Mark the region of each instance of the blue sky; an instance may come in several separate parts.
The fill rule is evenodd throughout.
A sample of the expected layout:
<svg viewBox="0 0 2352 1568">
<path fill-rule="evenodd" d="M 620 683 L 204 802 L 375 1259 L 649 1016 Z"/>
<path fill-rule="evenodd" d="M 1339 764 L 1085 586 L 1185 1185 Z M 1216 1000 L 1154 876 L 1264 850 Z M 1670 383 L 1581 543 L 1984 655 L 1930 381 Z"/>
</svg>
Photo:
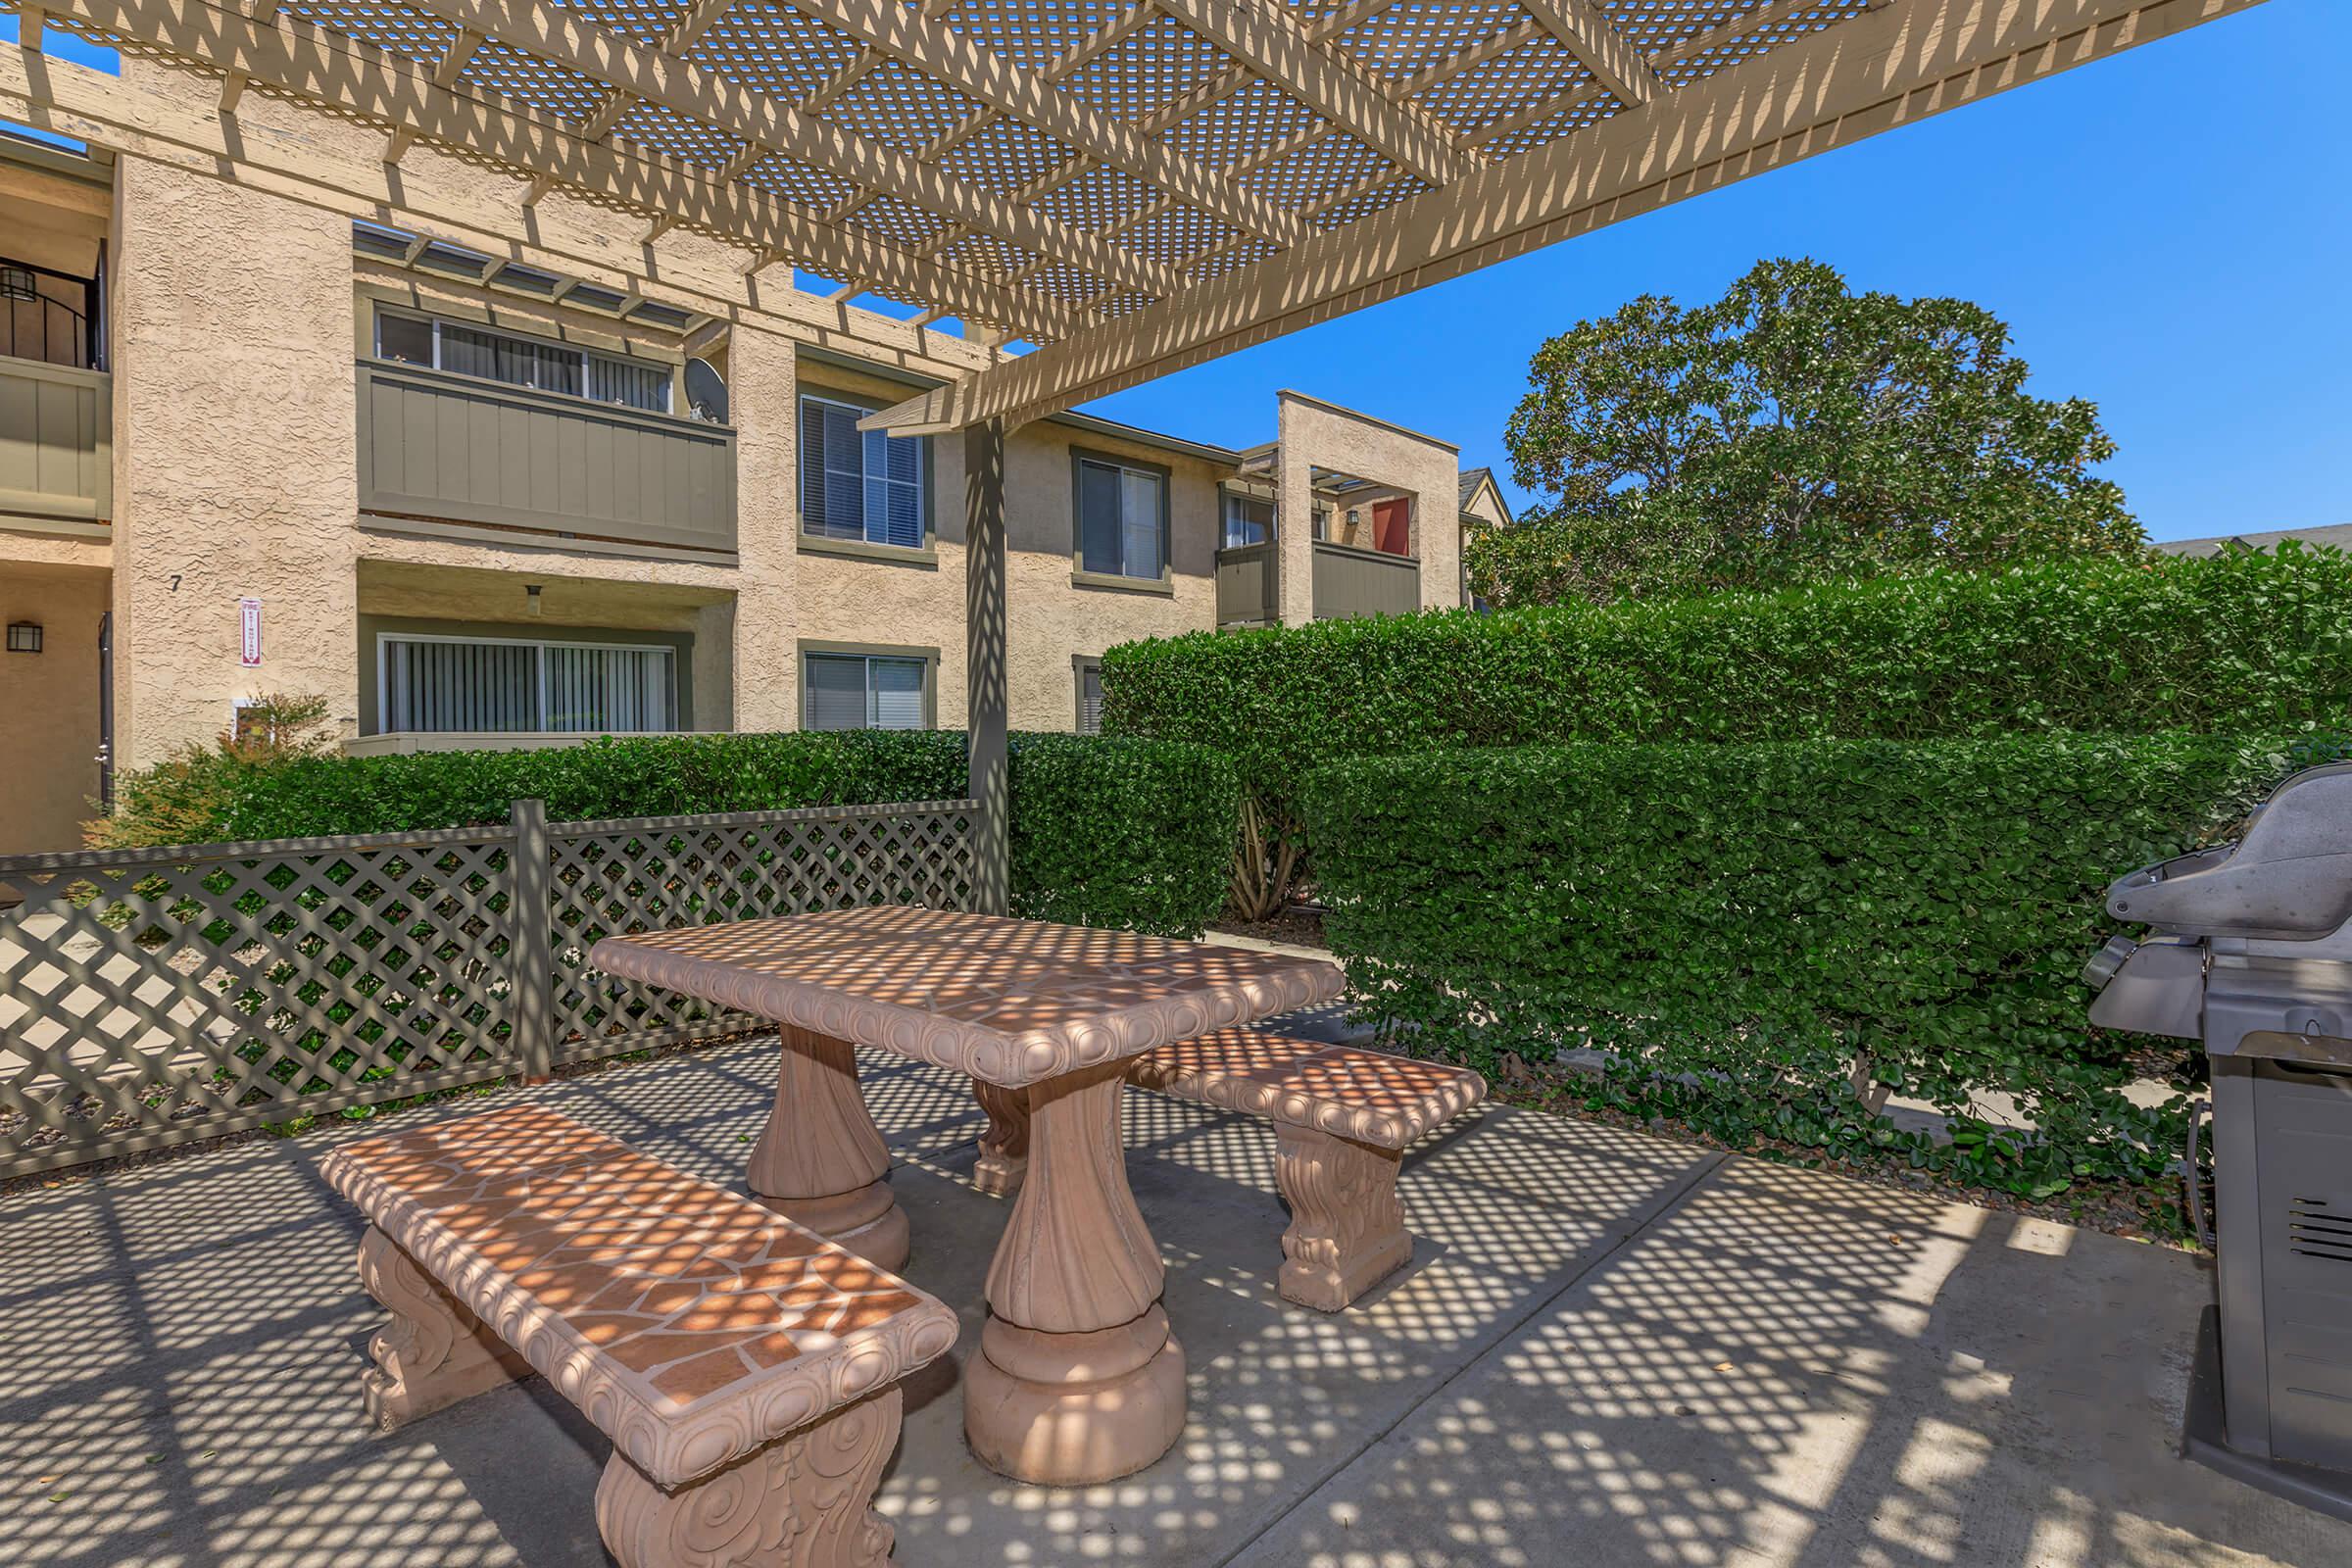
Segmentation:
<svg viewBox="0 0 2352 1568">
<path fill-rule="evenodd" d="M 2352 0 L 2274 0 L 2252 11 L 1120 394 L 1090 407 L 1113 418 L 1235 447 L 1272 438 L 1276 389 L 1304 390 L 1459 442 L 1465 465 L 1490 464 L 1509 480 L 1500 437 L 1532 353 L 1548 335 L 1646 291 L 1704 301 L 1763 255 L 1810 255 L 1841 269 L 1856 287 L 1974 298 L 2006 318 L 2043 395 L 2092 398 L 2122 450 L 2108 470 L 2154 538 L 2352 521 L 2352 126 L 2333 69 L 2352 54 Z M 52 30 L 50 47 L 86 60 L 88 48 Z"/>
<path fill-rule="evenodd" d="M 1272 438 L 1275 390 L 1295 387 L 1460 443 L 1464 462 L 1508 469 L 1500 439 L 1533 351 L 1550 334 L 1646 291 L 1708 300 L 1762 255 L 1809 255 L 1839 268 L 1857 288 L 1976 299 L 2007 319 L 2040 395 L 2092 398 L 2121 450 L 2107 470 L 2154 538 L 2352 521 L 2352 128 L 2338 69 L 2352 54 L 2352 0 L 2274 0 L 2249 12 L 1102 400 L 1092 413 L 1208 441 L 1240 446 Z"/>
</svg>

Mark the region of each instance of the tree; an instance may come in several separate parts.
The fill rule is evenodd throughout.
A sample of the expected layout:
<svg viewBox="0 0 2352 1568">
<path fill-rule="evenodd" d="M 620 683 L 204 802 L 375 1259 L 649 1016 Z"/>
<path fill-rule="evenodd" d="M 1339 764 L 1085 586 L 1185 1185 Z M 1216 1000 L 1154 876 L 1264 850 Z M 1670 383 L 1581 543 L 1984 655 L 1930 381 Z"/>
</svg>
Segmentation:
<svg viewBox="0 0 2352 1568">
<path fill-rule="evenodd" d="M 1499 605 L 1682 596 L 1730 589 L 1765 589 L 1938 566 L 1977 569 L 2034 559 L 2143 553 L 2144 537 L 2117 486 L 2090 471 L 2116 452 L 2090 402 L 2031 397 L 2005 322 L 1971 302 L 1852 293 L 1836 270 L 1811 260 L 1762 261 L 1716 302 L 1691 309 L 1649 295 L 1548 340 L 1531 360 L 1531 388 L 1511 417 L 1505 437 L 1519 483 L 1544 497 L 1514 528 L 1482 531 L 1468 558 L 1477 591 Z"/>
</svg>

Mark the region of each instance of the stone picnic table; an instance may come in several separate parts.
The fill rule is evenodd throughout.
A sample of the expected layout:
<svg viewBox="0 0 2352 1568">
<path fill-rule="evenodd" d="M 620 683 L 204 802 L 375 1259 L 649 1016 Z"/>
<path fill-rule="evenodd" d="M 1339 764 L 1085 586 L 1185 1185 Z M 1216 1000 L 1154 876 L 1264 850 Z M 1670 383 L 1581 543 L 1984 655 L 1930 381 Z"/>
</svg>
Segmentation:
<svg viewBox="0 0 2352 1568">
<path fill-rule="evenodd" d="M 1125 1179 L 1120 1094 L 1131 1059 L 1166 1044 L 1332 999 L 1344 988 L 1340 969 L 1321 960 L 1112 931 L 906 906 L 872 906 L 601 939 L 588 956 L 594 968 L 776 1021 L 782 1048 L 774 1110 L 751 1156 L 750 1187 L 779 1211 L 894 1271 L 906 1259 L 906 1225 L 887 1183 L 888 1153 L 858 1090 L 854 1046 L 879 1048 L 970 1076 L 984 1108 L 996 1096 L 1027 1096 L 1028 1169 L 985 1282 L 989 1315 L 965 1376 L 965 1431 L 976 1455 L 1003 1475 L 1037 1484 L 1085 1485 L 1141 1470 L 1174 1446 L 1186 1419 L 1185 1360 L 1159 1302 L 1165 1269 Z"/>
</svg>

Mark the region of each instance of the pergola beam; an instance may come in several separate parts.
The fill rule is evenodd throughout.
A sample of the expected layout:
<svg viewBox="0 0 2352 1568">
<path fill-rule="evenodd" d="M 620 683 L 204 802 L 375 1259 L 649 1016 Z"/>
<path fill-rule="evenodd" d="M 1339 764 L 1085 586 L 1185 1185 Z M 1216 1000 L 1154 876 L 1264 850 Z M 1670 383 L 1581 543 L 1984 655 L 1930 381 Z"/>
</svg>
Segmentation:
<svg viewBox="0 0 2352 1568">
<path fill-rule="evenodd" d="M 1664 90 L 1654 70 L 1592 0 L 1519 0 L 1522 7 L 1566 47 L 1599 83 L 1629 107 L 1644 103 Z"/>
<path fill-rule="evenodd" d="M 910 432 L 954 430 L 985 418 L 1032 419 L 1959 106 L 2260 3 L 2256 0 L 1901 0 L 1764 52 L 1584 130 L 1348 225 L 1076 337 L 923 394 L 868 418 L 867 426 Z"/>
<path fill-rule="evenodd" d="M 1407 171 L 1435 183 L 1448 182 L 1465 167 L 1449 133 L 1430 117 L 1388 96 L 1385 81 L 1351 59 L 1309 38 L 1288 15 L 1279 14 L 1262 0 L 1159 0 L 1160 8 L 1248 68 Z"/>
<path fill-rule="evenodd" d="M 598 116 L 602 122 L 614 102 L 653 104 L 969 226 L 987 229 L 1015 243 L 1157 297 L 1173 293 L 1183 285 L 1171 270 L 1093 235 L 1008 202 L 896 150 L 855 135 L 767 95 L 739 87 L 722 76 L 589 24 L 545 0 L 409 0 L 419 9 L 457 25 L 477 27 L 504 42 L 616 89 Z M 610 113 L 611 123 L 591 122 L 582 133 L 593 141 L 605 135 L 621 116 Z"/>
<path fill-rule="evenodd" d="M 921 301 L 936 299 L 968 318 L 1005 321 L 1035 340 L 1050 340 L 1074 329 L 1074 315 L 1043 299 L 936 262 L 922 261 L 876 237 L 827 225 L 804 209 L 737 183 L 719 183 L 702 170 L 587 141 L 562 122 L 440 88 L 424 71 L 361 43 L 285 19 L 259 26 L 235 13 L 163 0 L 57 0 L 54 13 L 157 43 L 174 54 L 375 122 L 412 129 L 418 137 L 480 155 L 531 175 L 655 215 L 665 214 L 753 249 L 794 258 L 830 276 L 868 276 L 878 287 Z"/>
<path fill-rule="evenodd" d="M 1308 230 L 1293 214 L 1225 179 L 1208 167 L 1174 152 L 1135 128 L 1096 111 L 994 52 L 977 45 L 902 0 L 787 0 L 797 9 L 978 101 L 1241 227 L 1287 244 L 1297 243 Z"/>
</svg>

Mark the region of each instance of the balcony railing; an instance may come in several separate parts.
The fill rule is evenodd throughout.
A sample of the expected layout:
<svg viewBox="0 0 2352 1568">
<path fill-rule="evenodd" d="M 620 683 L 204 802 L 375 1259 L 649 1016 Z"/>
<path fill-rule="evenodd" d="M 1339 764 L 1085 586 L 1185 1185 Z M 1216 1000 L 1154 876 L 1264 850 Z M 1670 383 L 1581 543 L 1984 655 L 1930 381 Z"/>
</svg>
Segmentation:
<svg viewBox="0 0 2352 1568">
<path fill-rule="evenodd" d="M 1217 624 L 1223 626 L 1275 624 L 1279 619 L 1276 586 L 1274 544 L 1268 542 L 1221 549 L 1215 556 L 1215 578 Z"/>
<path fill-rule="evenodd" d="M 99 524 L 111 518 L 111 385 L 108 373 L 0 356 L 0 514 L 44 522 Z"/>
<path fill-rule="evenodd" d="M 369 360 L 358 364 L 360 509 L 380 515 L 560 533 L 577 538 L 698 552 L 732 553 L 737 547 L 734 431 L 728 427 L 536 391 L 415 366 Z"/>
<path fill-rule="evenodd" d="M 1420 570 L 1419 560 L 1320 541 L 1313 544 L 1313 609 L 1316 618 L 1346 618 L 1375 614 L 1410 614 L 1420 609 Z"/>
</svg>

